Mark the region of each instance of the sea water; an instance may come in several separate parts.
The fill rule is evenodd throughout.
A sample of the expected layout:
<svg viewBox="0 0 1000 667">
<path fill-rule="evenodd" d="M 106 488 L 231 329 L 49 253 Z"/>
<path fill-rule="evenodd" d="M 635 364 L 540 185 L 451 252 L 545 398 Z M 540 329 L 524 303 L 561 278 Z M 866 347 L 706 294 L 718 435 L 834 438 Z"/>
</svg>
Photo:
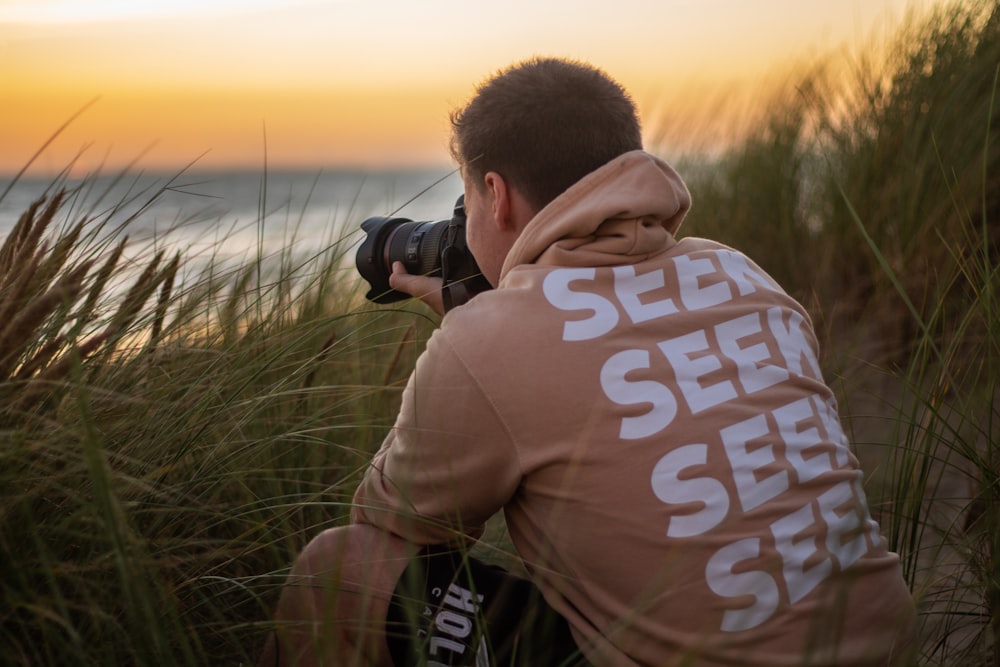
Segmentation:
<svg viewBox="0 0 1000 667">
<path fill-rule="evenodd" d="M 214 259 L 276 255 L 290 250 L 301 254 L 319 253 L 333 244 L 357 246 L 363 238 L 359 223 L 371 216 L 393 216 L 419 220 L 442 220 L 450 218 L 463 184 L 452 168 L 430 168 L 374 171 L 332 170 L 227 171 L 172 173 L 117 173 L 74 179 L 40 178 L 0 179 L 0 243 L 32 201 L 65 187 L 70 193 L 56 221 L 65 227 L 85 218 L 102 227 L 102 234 L 128 235 L 130 244 L 173 248 L 191 256 L 210 252 Z"/>
</svg>

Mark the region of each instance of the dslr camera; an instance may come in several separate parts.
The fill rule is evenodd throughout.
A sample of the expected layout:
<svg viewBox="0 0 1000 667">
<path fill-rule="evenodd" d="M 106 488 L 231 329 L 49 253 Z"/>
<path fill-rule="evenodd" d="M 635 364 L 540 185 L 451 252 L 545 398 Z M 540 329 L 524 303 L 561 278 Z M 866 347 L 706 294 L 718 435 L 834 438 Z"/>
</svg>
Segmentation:
<svg viewBox="0 0 1000 667">
<path fill-rule="evenodd" d="M 374 217 L 366 219 L 360 226 L 367 235 L 356 253 L 356 265 L 360 274 L 371 286 L 365 298 L 380 304 L 396 302 L 411 296 L 392 289 L 388 282 L 394 262 L 401 261 L 409 274 L 439 276 L 443 279 L 442 294 L 445 311 L 464 303 L 480 292 L 490 289 L 466 243 L 464 196 L 460 196 L 456 202 L 451 219 L 438 221 L 414 221 L 408 218 Z"/>
</svg>

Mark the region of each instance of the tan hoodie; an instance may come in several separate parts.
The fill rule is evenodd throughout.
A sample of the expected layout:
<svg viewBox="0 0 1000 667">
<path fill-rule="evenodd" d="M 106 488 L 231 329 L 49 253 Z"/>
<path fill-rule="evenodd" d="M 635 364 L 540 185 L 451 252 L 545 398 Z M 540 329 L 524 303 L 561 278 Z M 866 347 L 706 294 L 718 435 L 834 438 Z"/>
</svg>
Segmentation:
<svg viewBox="0 0 1000 667">
<path fill-rule="evenodd" d="M 816 339 L 806 312 L 746 256 L 714 242 L 673 237 L 691 202 L 686 187 L 671 166 L 638 150 L 619 157 L 573 186 L 532 219 L 505 260 L 499 286 L 449 313 L 430 340 L 407 386 L 398 418 L 357 492 L 355 517 L 424 544 L 454 540 L 457 534 L 476 536 L 489 516 L 503 508 L 511 540 L 549 602 L 569 620 L 577 641 L 594 665 L 880 665 L 898 655 L 910 641 L 914 612 L 896 555 L 889 552 L 866 506 L 860 472 L 839 424 L 835 400 L 820 374 Z"/>
</svg>

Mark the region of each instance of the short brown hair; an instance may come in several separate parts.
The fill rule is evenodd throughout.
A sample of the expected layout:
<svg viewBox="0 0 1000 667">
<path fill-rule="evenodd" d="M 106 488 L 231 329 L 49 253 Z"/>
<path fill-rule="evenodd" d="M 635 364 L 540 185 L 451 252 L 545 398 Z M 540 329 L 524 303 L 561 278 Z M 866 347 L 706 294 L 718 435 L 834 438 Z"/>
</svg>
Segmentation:
<svg viewBox="0 0 1000 667">
<path fill-rule="evenodd" d="M 582 177 L 623 153 L 642 148 L 640 125 L 634 104 L 627 92 L 604 72 L 586 63 L 556 58 L 534 58 L 503 69 L 477 88 L 476 94 L 465 107 L 452 113 L 451 153 L 481 188 L 483 175 L 493 170 L 520 189 L 530 204 L 539 210 Z"/>
</svg>

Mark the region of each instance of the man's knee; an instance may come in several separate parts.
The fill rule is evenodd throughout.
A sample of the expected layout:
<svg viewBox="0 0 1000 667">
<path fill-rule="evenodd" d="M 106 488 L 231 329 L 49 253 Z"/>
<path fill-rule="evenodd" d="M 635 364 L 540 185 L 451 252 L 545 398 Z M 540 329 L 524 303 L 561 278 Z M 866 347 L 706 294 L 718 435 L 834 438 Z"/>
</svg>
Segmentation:
<svg viewBox="0 0 1000 667">
<path fill-rule="evenodd" d="M 281 597 L 276 616 L 284 642 L 281 652 L 290 651 L 304 664 L 324 664 L 326 660 L 310 660 L 315 649 L 327 656 L 349 652 L 355 657 L 363 655 L 374 664 L 382 664 L 386 656 L 383 633 L 385 616 L 397 580 L 418 547 L 370 525 L 357 524 L 325 530 L 310 541 L 296 559 Z"/>
<path fill-rule="evenodd" d="M 381 529 L 365 524 L 353 524 L 325 530 L 313 538 L 300 553 L 293 565 L 290 577 L 305 583 L 311 581 L 315 587 L 335 583 L 340 588 L 356 589 L 360 587 L 377 591 L 391 591 L 409 559 L 419 551 L 417 547 Z"/>
</svg>

